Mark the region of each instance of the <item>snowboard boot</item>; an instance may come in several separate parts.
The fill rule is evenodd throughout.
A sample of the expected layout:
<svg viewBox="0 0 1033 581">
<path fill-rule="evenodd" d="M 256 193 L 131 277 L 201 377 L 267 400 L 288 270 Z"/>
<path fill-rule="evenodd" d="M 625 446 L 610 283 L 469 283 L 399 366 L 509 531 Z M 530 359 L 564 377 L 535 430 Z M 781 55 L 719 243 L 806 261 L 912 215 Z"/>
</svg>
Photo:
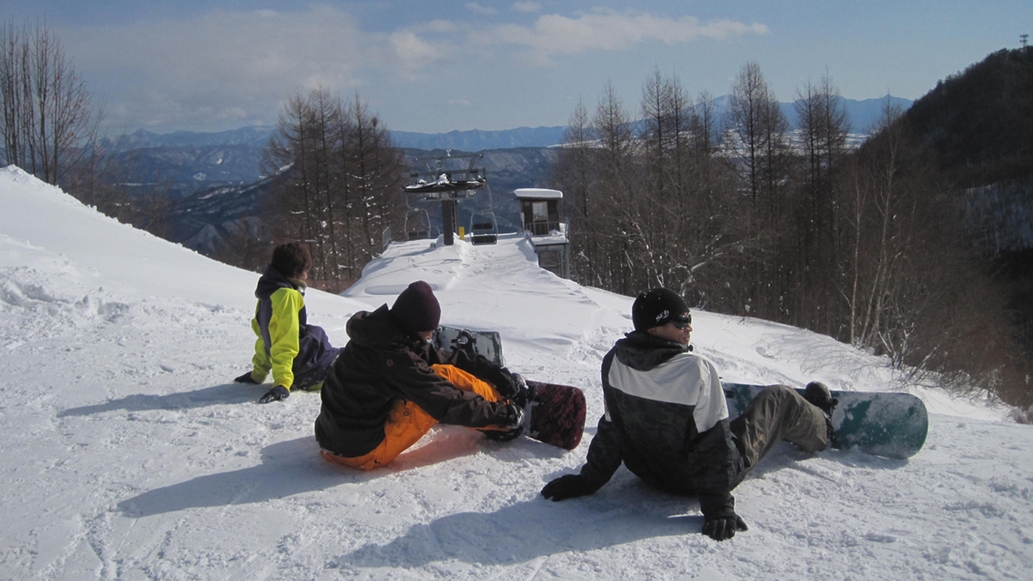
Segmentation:
<svg viewBox="0 0 1033 581">
<path fill-rule="evenodd" d="M 534 401 L 535 393 L 534 387 L 528 385 L 526 381 L 521 375 L 514 373 L 513 375 L 517 388 L 517 392 L 510 401 L 519 406 L 523 411 L 523 431 L 527 432 L 530 428 L 533 411 L 533 407 L 539 403 Z"/>
<path fill-rule="evenodd" d="M 469 331 L 461 330 L 454 341 L 454 348 L 457 350 L 464 351 L 473 358 L 477 356 L 476 339 Z"/>
<path fill-rule="evenodd" d="M 509 399 L 523 409 L 528 413 L 530 412 L 529 405 L 535 395 L 533 389 L 528 385 L 523 377 L 516 373 L 512 374 L 516 388 L 516 393 Z"/>
<path fill-rule="evenodd" d="M 829 388 L 822 383 L 814 381 L 807 384 L 804 393 L 804 399 L 821 410 L 825 417 L 828 441 L 828 445 L 832 446 L 834 438 L 834 432 L 831 417 L 838 402 L 838 400 L 832 397 Z"/>
</svg>

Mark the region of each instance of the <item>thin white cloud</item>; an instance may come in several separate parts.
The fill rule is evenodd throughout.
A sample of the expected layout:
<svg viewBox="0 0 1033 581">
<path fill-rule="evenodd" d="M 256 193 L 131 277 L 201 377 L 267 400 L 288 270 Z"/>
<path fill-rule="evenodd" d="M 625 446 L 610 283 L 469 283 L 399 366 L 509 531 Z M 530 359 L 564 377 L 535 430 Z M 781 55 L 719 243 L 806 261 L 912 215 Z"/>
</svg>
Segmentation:
<svg viewBox="0 0 1033 581">
<path fill-rule="evenodd" d="M 498 13 L 497 9 L 490 7 L 483 6 L 475 2 L 470 2 L 465 4 L 466 9 L 473 13 L 481 15 L 488 15 L 486 16 L 495 15 Z"/>
<path fill-rule="evenodd" d="M 506 24 L 472 35 L 475 41 L 484 44 L 508 44 L 523 47 L 532 60 L 546 63 L 554 55 L 572 55 L 594 50 L 619 50 L 650 41 L 656 41 L 671 44 L 684 43 L 699 39 L 723 40 L 730 37 L 748 34 L 767 34 L 768 28 L 760 23 L 748 24 L 726 19 L 718 19 L 703 23 L 693 16 L 675 19 L 659 17 L 648 14 L 624 14 L 611 11 L 604 11 L 572 17 L 555 14 L 541 15 L 532 26 Z"/>
<path fill-rule="evenodd" d="M 513 4 L 511 10 L 518 12 L 524 12 L 533 13 L 540 12 L 542 8 L 540 3 L 535 1 L 521 1 Z"/>
<path fill-rule="evenodd" d="M 430 32 L 441 34 L 455 33 L 459 29 L 454 21 L 439 19 L 438 20 L 434 20 L 421 27 L 421 29 Z"/>
<path fill-rule="evenodd" d="M 428 42 L 419 35 L 449 33 L 454 29 L 445 21 L 430 22 L 419 32 L 367 33 L 350 14 L 327 5 L 295 12 L 255 11 L 236 13 L 217 11 L 190 20 L 135 23 L 131 25 L 99 28 L 71 28 L 60 32 L 63 43 L 72 54 L 77 68 L 87 74 L 97 101 L 103 101 L 112 124 L 138 127 L 197 126 L 212 122 L 236 125 L 274 120 L 283 101 L 297 89 L 305 91 L 319 86 L 346 93 L 364 86 L 369 80 L 387 77 L 415 80 L 424 68 L 448 56 L 448 42 Z"/>
<path fill-rule="evenodd" d="M 415 32 L 409 31 L 393 32 L 389 37 L 395 62 L 398 70 L 408 78 L 414 80 L 419 77 L 419 72 L 425 69 L 430 65 L 444 58 L 447 51 L 439 44 L 434 44 L 420 38 Z"/>
<path fill-rule="evenodd" d="M 544 64 L 560 56 L 590 52 L 624 50 L 646 42 L 681 43 L 703 38 L 719 39 L 768 32 L 762 25 L 716 20 L 703 23 L 694 18 L 671 19 L 644 14 L 600 12 L 575 16 L 539 15 L 532 24 L 523 26 L 443 18 L 383 32 L 367 32 L 359 21 L 340 8 L 318 4 L 298 11 L 211 12 L 184 21 L 146 21 L 103 27 L 75 27 L 57 31 L 78 70 L 84 74 L 97 101 L 104 106 L 111 126 L 128 127 L 215 129 L 275 121 L 284 101 L 295 91 L 322 87 L 345 94 L 354 91 L 397 102 L 418 83 L 418 90 L 450 95 L 471 92 L 465 81 L 482 79 L 513 58 Z M 467 11 L 498 12 L 471 2 Z M 531 1 L 509 5 L 524 10 L 536 8 Z M 455 107 L 465 106 L 460 98 L 450 104 Z"/>
</svg>

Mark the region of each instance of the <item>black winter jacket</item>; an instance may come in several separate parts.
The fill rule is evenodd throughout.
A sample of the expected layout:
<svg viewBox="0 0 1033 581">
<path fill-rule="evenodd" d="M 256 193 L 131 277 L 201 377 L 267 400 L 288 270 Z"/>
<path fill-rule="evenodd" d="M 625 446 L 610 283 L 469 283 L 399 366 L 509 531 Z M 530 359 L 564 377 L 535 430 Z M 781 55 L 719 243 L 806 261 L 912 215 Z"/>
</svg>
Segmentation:
<svg viewBox="0 0 1033 581">
<path fill-rule="evenodd" d="M 505 423 L 504 403 L 489 402 L 475 393 L 461 390 L 433 372 L 430 364 L 451 364 L 495 385 L 511 381 L 507 371 L 482 356 L 473 357 L 462 351 L 435 350 L 430 344 L 402 330 L 385 304 L 374 312 L 360 311 L 350 319 L 346 328 L 350 341 L 342 350 L 324 383 L 321 393 L 322 402 L 321 411 L 315 423 L 315 435 L 322 448 L 344 457 L 357 457 L 369 453 L 384 440 L 384 426 L 396 400 L 412 401 L 441 423 L 477 428 Z"/>
<path fill-rule="evenodd" d="M 586 464 L 580 472 L 590 490 L 596 490 L 607 482 L 623 462 L 630 471 L 655 487 L 678 494 L 698 496 L 705 515 L 734 510 L 734 500 L 729 492 L 744 478 L 743 462 L 731 435 L 725 398 L 716 369 L 710 361 L 688 351 L 687 347 L 641 332 L 634 332 L 618 342 L 603 359 L 602 380 L 606 414 L 599 420 L 597 432 L 590 445 Z"/>
</svg>

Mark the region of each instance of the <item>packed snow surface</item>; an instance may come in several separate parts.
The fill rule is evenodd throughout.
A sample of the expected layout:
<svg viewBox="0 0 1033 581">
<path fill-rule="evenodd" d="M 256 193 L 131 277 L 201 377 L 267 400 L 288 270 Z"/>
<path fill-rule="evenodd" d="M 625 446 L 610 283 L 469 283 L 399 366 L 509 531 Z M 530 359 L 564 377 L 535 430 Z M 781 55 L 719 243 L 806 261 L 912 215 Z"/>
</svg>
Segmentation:
<svg viewBox="0 0 1033 581">
<path fill-rule="evenodd" d="M 588 400 L 590 421 L 582 445 L 571 453 L 524 438 L 503 445 L 461 428 L 439 426 L 389 468 L 362 473 L 322 461 L 311 428 L 321 405 L 317 394 L 296 393 L 283 403 L 255 404 L 268 386 L 235 385 L 231 379 L 248 369 L 254 341 L 250 326 L 257 274 L 235 269 L 111 220 L 13 167 L 0 170 L 0 468 L 4 491 L 0 498 L 0 578 L 7 579 L 845 579 L 1033 579 L 1033 430 L 1006 420 L 1008 410 L 983 398 L 962 398 L 901 384 L 885 362 L 821 335 L 758 320 L 695 311 L 693 345 L 716 363 L 726 380 L 801 385 L 814 378 L 844 390 L 910 390 L 924 399 L 932 415 L 927 446 L 910 460 L 890 460 L 847 449 L 807 455 L 783 443 L 736 489 L 737 509 L 751 528 L 720 544 L 702 535 L 697 501 L 653 491 L 623 468 L 595 495 L 554 504 L 538 495 L 543 484 L 582 465 L 601 410 L 600 358 L 630 327 L 631 298 L 586 288 L 537 268 L 531 244 L 519 235 L 503 235 L 496 246 L 444 245 L 426 240 L 392 244 L 342 297 L 310 290 L 306 297 L 311 322 L 324 326 L 335 345 L 346 343 L 345 322 L 356 311 L 389 304 L 408 283 L 421 278 L 434 286 L 447 324 L 501 332 L 507 366 L 534 379 L 583 386 Z"/>
</svg>

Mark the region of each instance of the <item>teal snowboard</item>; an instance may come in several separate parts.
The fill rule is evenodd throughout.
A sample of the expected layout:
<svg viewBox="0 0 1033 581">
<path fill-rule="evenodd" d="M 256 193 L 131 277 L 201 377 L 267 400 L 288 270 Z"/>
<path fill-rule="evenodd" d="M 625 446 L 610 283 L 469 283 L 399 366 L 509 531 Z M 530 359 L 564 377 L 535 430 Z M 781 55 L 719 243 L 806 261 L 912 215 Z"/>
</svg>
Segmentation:
<svg viewBox="0 0 1033 581">
<path fill-rule="evenodd" d="M 898 459 L 908 458 L 919 452 L 925 443 L 928 430 L 928 414 L 923 402 L 915 396 L 907 393 L 839 391 L 832 391 L 832 396 L 839 401 L 832 415 L 834 434 L 833 448 L 842 449 L 856 448 L 869 454 Z M 723 382 L 730 416 L 734 418 L 743 413 L 749 403 L 765 386 Z M 796 389 L 802 395 L 804 389 Z"/>
</svg>

